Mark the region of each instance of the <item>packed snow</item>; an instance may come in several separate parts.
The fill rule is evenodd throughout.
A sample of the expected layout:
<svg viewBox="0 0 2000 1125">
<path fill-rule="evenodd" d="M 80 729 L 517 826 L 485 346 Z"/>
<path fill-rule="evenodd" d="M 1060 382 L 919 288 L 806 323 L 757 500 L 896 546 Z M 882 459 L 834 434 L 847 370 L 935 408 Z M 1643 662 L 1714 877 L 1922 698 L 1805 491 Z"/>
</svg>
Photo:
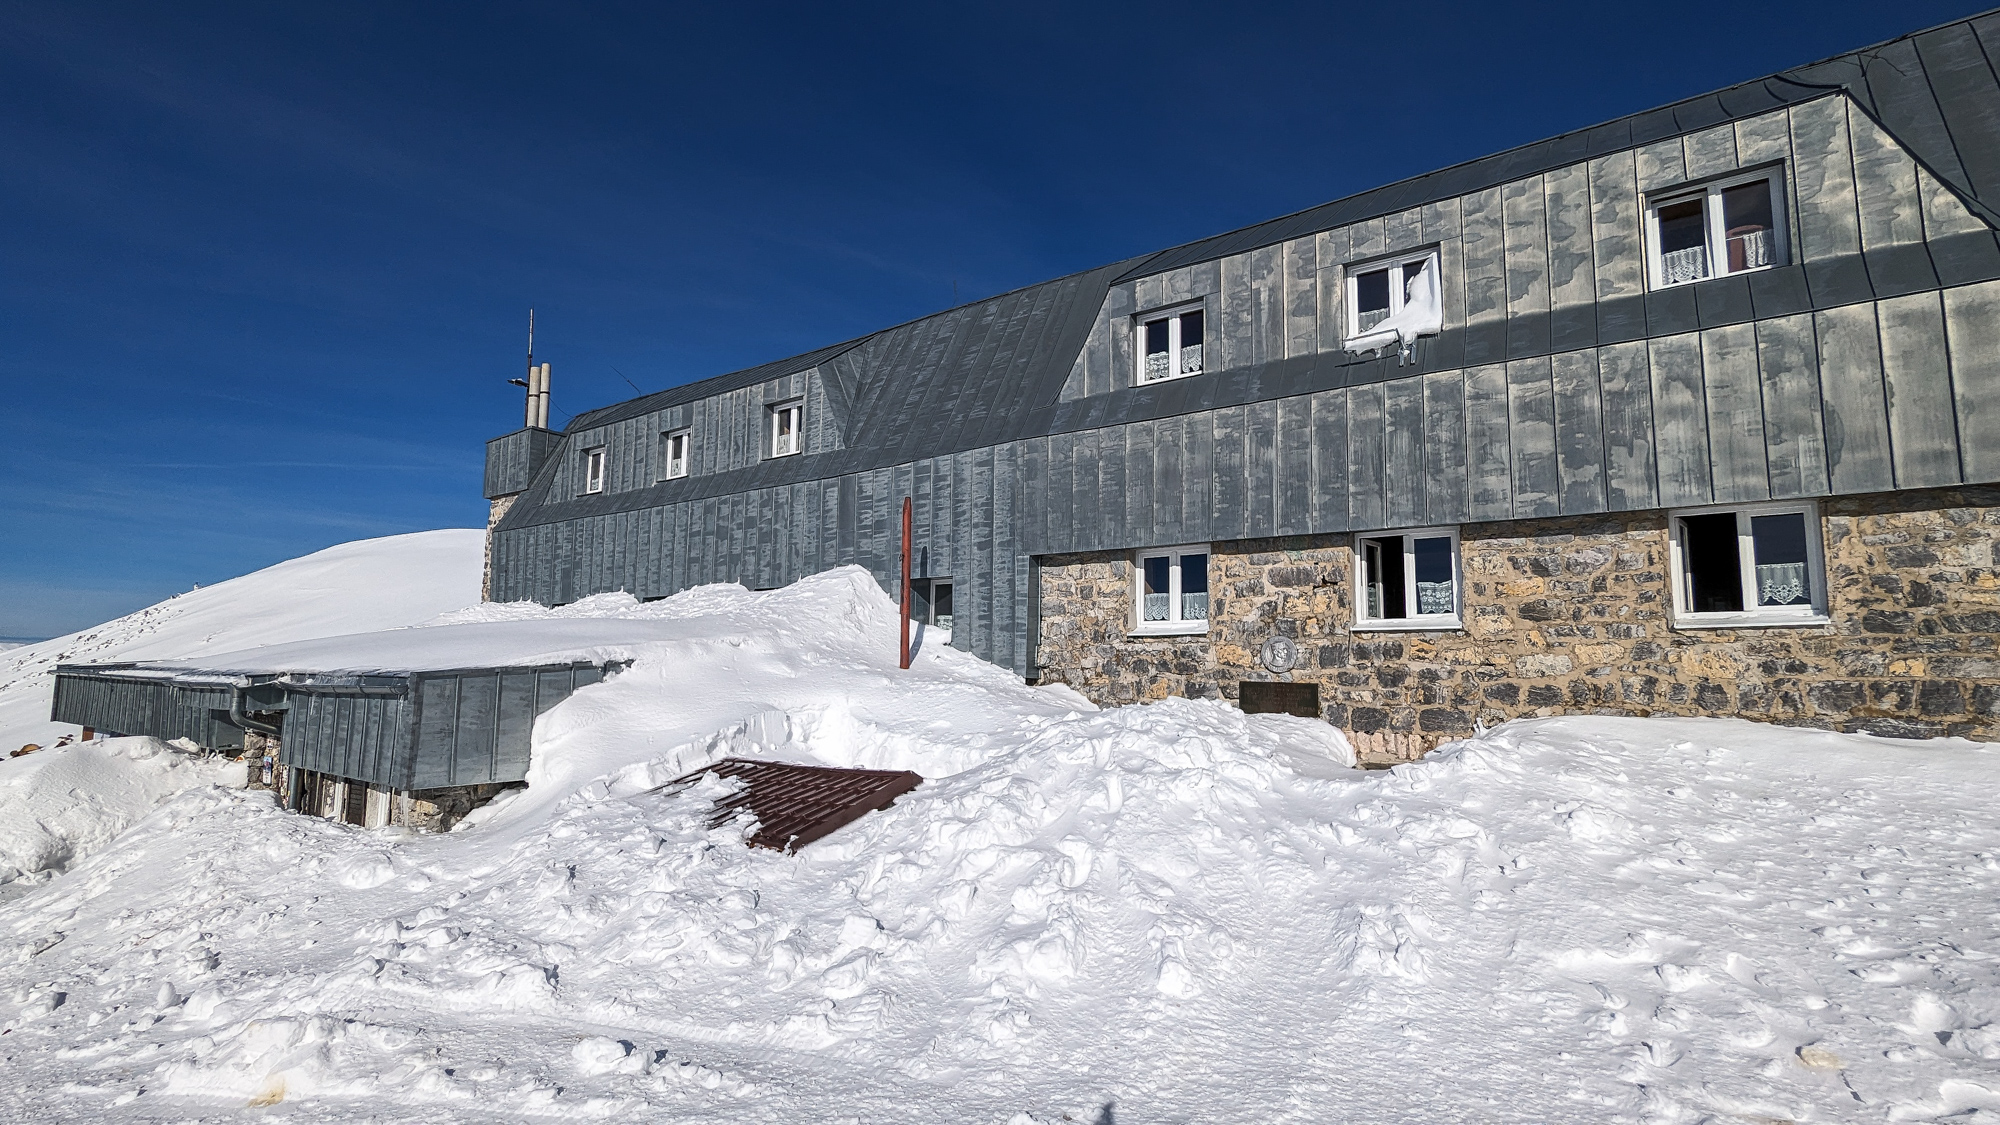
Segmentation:
<svg viewBox="0 0 2000 1125">
<path fill-rule="evenodd" d="M 0 1118 L 62 1121 L 363 1121 L 1202 1122 L 2000 1121 L 2000 758 L 1981 744 L 1896 742 L 1719 720 L 1553 719 L 1508 724 L 1392 771 L 1364 772 L 1326 724 L 1185 699 L 1105 710 L 928 642 L 909 671 L 895 668 L 895 608 L 865 573 L 848 568 L 767 593 L 719 585 L 650 604 L 611 594 L 566 607 L 476 606 L 431 627 L 523 646 L 549 633 L 621 637 L 630 668 L 569 698 L 537 722 L 530 783 L 445 835 L 358 829 L 278 811 L 266 794 L 214 785 L 188 787 L 96 852 L 0 911 Z M 746 848 L 747 821 L 708 826 L 722 782 L 663 783 L 724 755 L 916 770 L 929 781 L 795 856 Z"/>
</svg>

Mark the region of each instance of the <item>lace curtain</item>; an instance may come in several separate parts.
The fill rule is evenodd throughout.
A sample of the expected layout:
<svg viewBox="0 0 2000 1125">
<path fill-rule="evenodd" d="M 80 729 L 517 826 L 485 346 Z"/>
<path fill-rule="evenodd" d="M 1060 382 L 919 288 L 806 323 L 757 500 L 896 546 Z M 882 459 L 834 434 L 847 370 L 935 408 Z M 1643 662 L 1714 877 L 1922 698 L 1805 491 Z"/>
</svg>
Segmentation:
<svg viewBox="0 0 2000 1125">
<path fill-rule="evenodd" d="M 1708 277 L 1708 269 L 1705 247 L 1693 246 L 1685 249 L 1661 254 L 1661 284 L 1676 284 Z"/>
<path fill-rule="evenodd" d="M 1418 613 L 1426 615 L 1437 614 L 1450 614 L 1455 612 L 1453 583 L 1449 581 L 1443 582 L 1417 582 Z"/>
<path fill-rule="evenodd" d="M 1755 567 L 1759 606 L 1775 606 L 1805 604 L 1809 602 L 1805 562 L 1775 564 L 1760 564 Z"/>
</svg>

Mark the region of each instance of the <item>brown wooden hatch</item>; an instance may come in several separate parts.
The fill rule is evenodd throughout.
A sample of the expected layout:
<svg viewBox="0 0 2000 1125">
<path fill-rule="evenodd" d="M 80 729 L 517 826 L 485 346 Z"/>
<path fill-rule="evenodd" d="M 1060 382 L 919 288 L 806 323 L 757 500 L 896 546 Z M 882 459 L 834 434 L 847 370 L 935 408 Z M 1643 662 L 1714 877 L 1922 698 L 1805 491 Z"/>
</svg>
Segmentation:
<svg viewBox="0 0 2000 1125">
<path fill-rule="evenodd" d="M 759 826 L 748 842 L 752 845 L 791 853 L 872 811 L 883 809 L 924 781 L 915 772 L 822 767 L 732 758 L 696 770 L 671 784 L 678 787 L 710 774 L 743 782 L 743 788 L 717 802 L 710 825 L 721 826 L 746 807 L 756 816 Z"/>
</svg>

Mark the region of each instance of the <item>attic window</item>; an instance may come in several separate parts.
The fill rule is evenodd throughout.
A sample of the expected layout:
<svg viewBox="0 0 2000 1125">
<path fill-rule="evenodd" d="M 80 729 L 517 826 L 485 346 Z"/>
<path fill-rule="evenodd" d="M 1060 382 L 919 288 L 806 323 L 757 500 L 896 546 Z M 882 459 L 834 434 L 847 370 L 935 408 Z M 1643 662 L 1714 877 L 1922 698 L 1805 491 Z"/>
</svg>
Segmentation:
<svg viewBox="0 0 2000 1125">
<path fill-rule="evenodd" d="M 689 475 L 688 459 L 691 431 L 683 429 L 662 434 L 662 464 L 661 479 L 676 479 Z"/>
<path fill-rule="evenodd" d="M 799 400 L 770 407 L 770 414 L 768 451 L 771 458 L 799 454 L 802 448 L 803 403 Z"/>
<path fill-rule="evenodd" d="M 1141 319 L 1139 332 L 1142 345 L 1136 381 L 1142 384 L 1198 374 L 1203 371 L 1204 313 L 1199 307 Z"/>
<path fill-rule="evenodd" d="M 1442 329 L 1442 304 L 1436 251 L 1427 252 L 1349 271 L 1347 289 L 1348 337 L 1344 345 L 1349 352 L 1377 351 L 1395 345 L 1407 354 L 1418 336 L 1436 334 Z"/>
<path fill-rule="evenodd" d="M 1649 207 L 1646 216 L 1647 251 L 1654 288 L 1662 288 L 1783 265 L 1785 258 L 1782 227 L 1778 222 L 1780 177 L 1766 173 L 1720 181 L 1694 191 L 1664 196 Z"/>
<path fill-rule="evenodd" d="M 606 448 L 601 446 L 585 450 L 584 455 L 584 492 L 589 493 L 600 493 L 604 490 Z"/>
</svg>

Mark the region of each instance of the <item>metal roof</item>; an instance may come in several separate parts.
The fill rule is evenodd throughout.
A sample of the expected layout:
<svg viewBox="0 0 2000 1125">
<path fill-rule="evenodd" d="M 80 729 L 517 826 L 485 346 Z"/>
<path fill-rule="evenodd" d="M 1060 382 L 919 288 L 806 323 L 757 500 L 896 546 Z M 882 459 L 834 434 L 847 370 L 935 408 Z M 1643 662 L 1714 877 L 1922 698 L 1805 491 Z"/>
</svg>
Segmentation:
<svg viewBox="0 0 2000 1125">
<path fill-rule="evenodd" d="M 818 366 L 831 369 L 851 449 L 871 449 L 867 463 L 949 452 L 1030 435 L 1052 417 L 1056 399 L 1106 290 L 1112 285 L 1463 195 L 1602 155 L 1690 133 L 1834 93 L 1847 94 L 1988 224 L 2000 229 L 2000 82 L 1990 58 L 2000 47 L 2000 8 L 1758 79 L 1434 171 L 1265 222 L 960 306 L 849 341 L 586 412 L 573 419 L 565 433 L 600 426 Z"/>
</svg>

